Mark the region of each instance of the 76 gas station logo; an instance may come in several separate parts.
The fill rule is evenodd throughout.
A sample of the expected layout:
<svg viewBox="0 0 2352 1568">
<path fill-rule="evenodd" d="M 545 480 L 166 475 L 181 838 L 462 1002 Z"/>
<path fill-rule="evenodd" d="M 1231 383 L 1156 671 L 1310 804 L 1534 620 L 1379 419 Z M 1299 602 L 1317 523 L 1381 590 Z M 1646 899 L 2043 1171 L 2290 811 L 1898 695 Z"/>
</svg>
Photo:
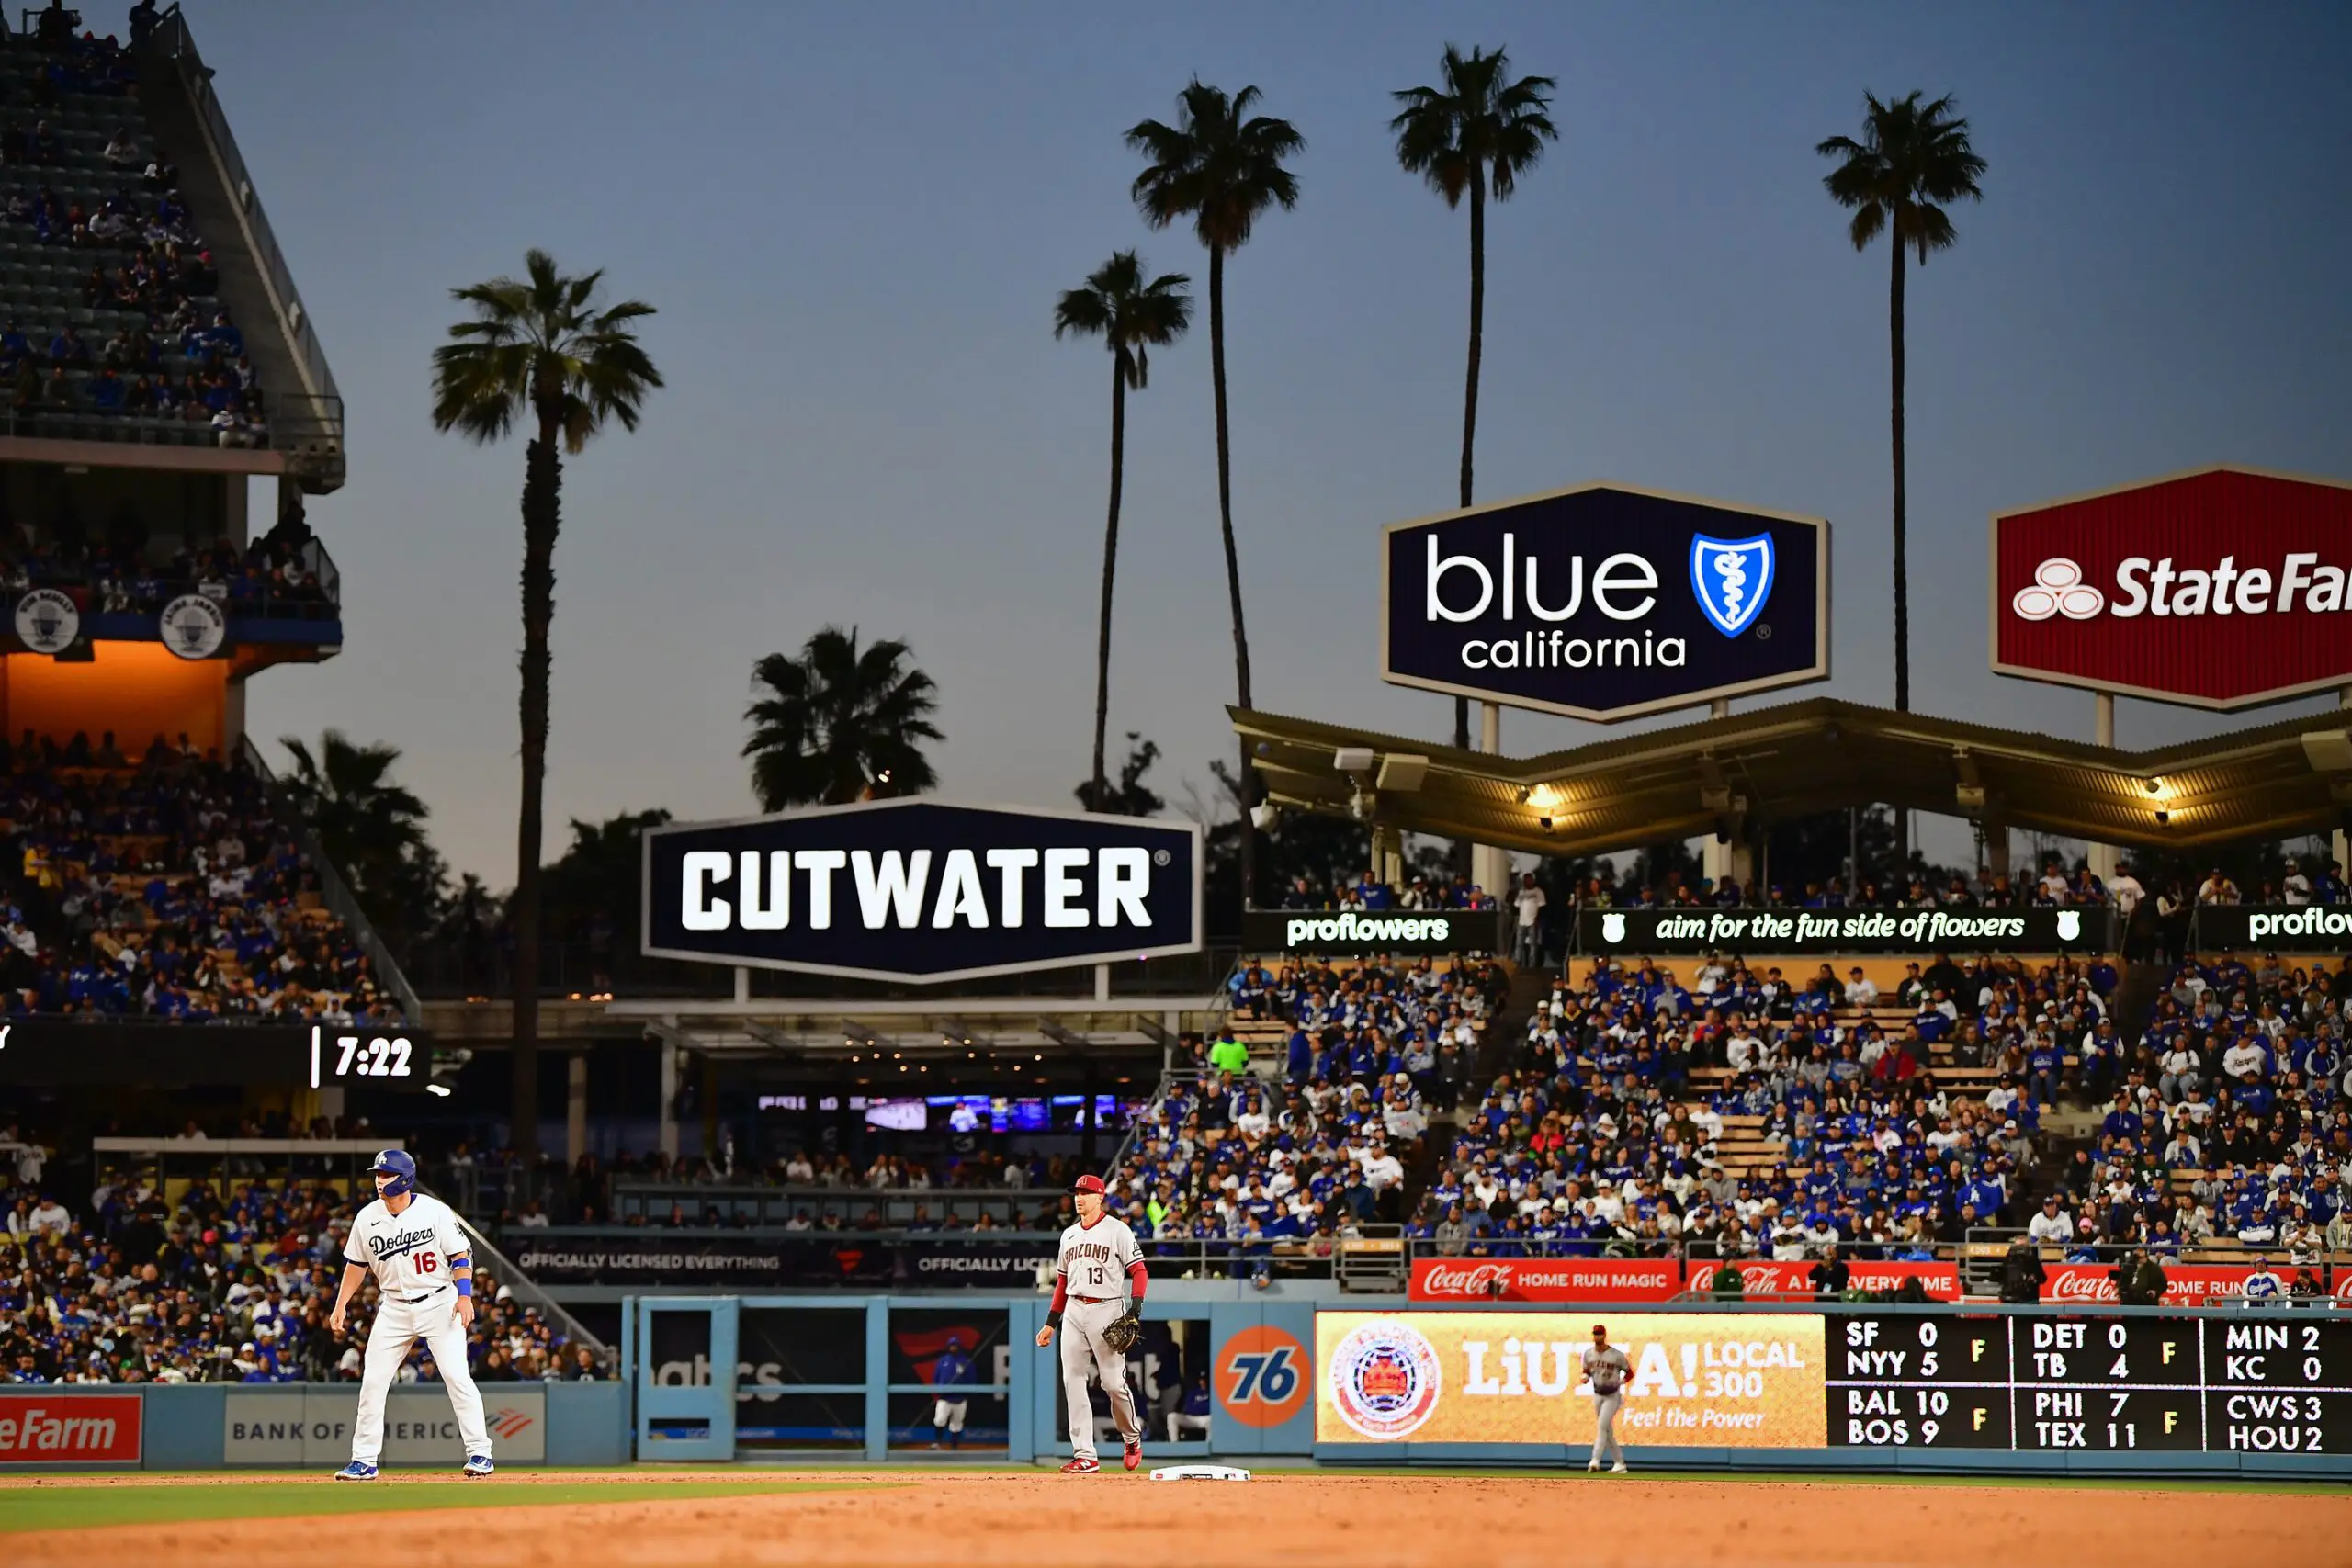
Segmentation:
<svg viewBox="0 0 2352 1568">
<path fill-rule="evenodd" d="M 1215 1382 L 1218 1413 L 1250 1427 L 1272 1427 L 1292 1419 L 1302 1409 L 1312 1376 L 1312 1356 L 1295 1337 L 1277 1327 L 1259 1325 L 1242 1329 L 1225 1340 L 1217 1357 Z"/>
</svg>

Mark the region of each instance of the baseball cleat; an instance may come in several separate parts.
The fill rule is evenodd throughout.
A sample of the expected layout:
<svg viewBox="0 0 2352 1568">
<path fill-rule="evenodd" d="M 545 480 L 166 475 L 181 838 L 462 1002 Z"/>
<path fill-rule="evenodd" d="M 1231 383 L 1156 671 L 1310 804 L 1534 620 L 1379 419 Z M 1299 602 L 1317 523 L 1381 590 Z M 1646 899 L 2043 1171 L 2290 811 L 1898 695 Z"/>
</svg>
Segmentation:
<svg viewBox="0 0 2352 1568">
<path fill-rule="evenodd" d="M 1628 1473 L 1628 1467 L 1624 1462 L 1619 1461 L 1612 1468 L 1611 1473 L 1622 1475 Z"/>
<path fill-rule="evenodd" d="M 1589 1461 L 1587 1468 L 1588 1472 L 1599 1472 L 1601 1467 L 1598 1459 Z"/>
<path fill-rule="evenodd" d="M 1074 1458 L 1059 1469 L 1059 1472 L 1065 1474 L 1091 1474 L 1099 1472 L 1101 1467 L 1097 1460 L 1087 1458 Z"/>
<path fill-rule="evenodd" d="M 334 1474 L 333 1479 L 336 1481 L 358 1482 L 372 1481 L 378 1477 L 378 1468 L 375 1464 L 355 1460 Z"/>
<path fill-rule="evenodd" d="M 462 1474 L 468 1478 L 478 1478 L 486 1477 L 493 1473 L 495 1467 L 491 1456 L 484 1454 L 469 1455 L 462 1469 Z"/>
<path fill-rule="evenodd" d="M 1142 1445 L 1140 1439 L 1127 1441 L 1125 1445 L 1123 1460 L 1124 1467 L 1126 1471 L 1132 1472 L 1139 1468 L 1143 1461 Z"/>
</svg>

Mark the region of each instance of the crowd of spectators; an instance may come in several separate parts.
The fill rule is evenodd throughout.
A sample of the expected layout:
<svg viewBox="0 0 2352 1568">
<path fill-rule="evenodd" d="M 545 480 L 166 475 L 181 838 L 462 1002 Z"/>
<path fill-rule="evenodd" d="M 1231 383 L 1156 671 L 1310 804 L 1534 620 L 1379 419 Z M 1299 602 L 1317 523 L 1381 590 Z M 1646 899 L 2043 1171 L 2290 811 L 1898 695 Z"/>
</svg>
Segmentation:
<svg viewBox="0 0 2352 1568">
<path fill-rule="evenodd" d="M 1325 1255 L 1365 1222 L 1396 1224 L 1405 1219 L 1407 1181 L 1422 1158 L 1433 1105 L 1452 1106 L 1473 1077 L 1485 1021 L 1508 991 L 1508 979 L 1497 964 L 1412 964 L 1245 965 L 1235 976 L 1234 1004 L 1244 1016 L 1287 1025 L 1277 1079 L 1256 1074 L 1248 1046 L 1227 1029 L 1211 1045 L 1195 1042 L 1193 1068 L 1175 1075 L 1140 1122 L 1113 1182 L 1148 1255 L 1207 1254 L 1262 1285 L 1283 1250 Z"/>
<path fill-rule="evenodd" d="M 29 732 L 14 747 L 0 747 L 0 819 L 9 842 L 0 935 L 0 1005 L 14 1015 L 98 1015 L 195 1022 L 245 1019 L 300 1019 L 356 1026 L 401 1021 L 399 1009 L 348 930 L 322 906 L 292 824 L 279 819 L 264 782 L 251 772 L 156 737 L 134 763 L 107 733 L 95 743 L 79 734 L 62 746 Z"/>
<path fill-rule="evenodd" d="M 12 601 L 32 587 L 83 592 L 90 612 L 155 614 L 173 598 L 194 591 L 217 601 L 233 615 L 251 613 L 300 616 L 333 612 L 334 591 L 320 571 L 322 561 L 306 523 L 290 516 L 241 549 L 224 537 L 207 543 L 171 540 L 148 543 L 0 529 L 0 590 Z"/>
<path fill-rule="evenodd" d="M 30 79 L 11 78 L 27 102 L 9 101 L 0 123 L 1 231 L 72 255 L 81 275 L 72 294 L 85 312 L 107 312 L 113 325 L 84 334 L 71 319 L 10 320 L 0 336 L 0 377 L 9 387 L 11 407 L 21 415 L 131 415 L 209 429 L 218 446 L 266 445 L 266 432 L 259 378 L 238 329 L 217 301 L 218 268 L 194 226 L 173 164 L 152 148 L 129 94 L 138 73 L 116 39 L 85 34 L 54 41 Z M 102 147 L 61 131 L 51 119 L 62 108 L 108 115 L 118 122 Z M 60 193 L 58 186 L 113 185 L 112 193 L 88 201 Z"/>
<path fill-rule="evenodd" d="M 337 1337 L 326 1325 L 342 1270 L 342 1246 L 358 1205 L 335 1185 L 290 1179 L 188 1183 L 167 1195 L 145 1177 L 100 1184 L 82 1205 L 68 1204 L 45 1177 L 49 1152 L 11 1125 L 0 1134 L 0 1383 L 356 1382 L 378 1292 L 371 1280 L 353 1307 L 346 1334 Z M 570 1343 L 560 1327 L 515 1298 L 512 1288 L 478 1272 L 478 1313 L 469 1348 L 476 1379 L 492 1381 L 608 1377 L 588 1345 Z M 399 1375 L 402 1382 L 435 1379 L 438 1375 L 421 1342 Z"/>
<path fill-rule="evenodd" d="M 1458 874 L 1419 874 L 1401 888 L 1381 881 L 1368 869 L 1350 880 L 1298 874 L 1283 889 L 1270 907 L 1289 909 L 1377 911 L 1393 910 L 1470 910 L 1496 908 L 1496 897 Z"/>
</svg>

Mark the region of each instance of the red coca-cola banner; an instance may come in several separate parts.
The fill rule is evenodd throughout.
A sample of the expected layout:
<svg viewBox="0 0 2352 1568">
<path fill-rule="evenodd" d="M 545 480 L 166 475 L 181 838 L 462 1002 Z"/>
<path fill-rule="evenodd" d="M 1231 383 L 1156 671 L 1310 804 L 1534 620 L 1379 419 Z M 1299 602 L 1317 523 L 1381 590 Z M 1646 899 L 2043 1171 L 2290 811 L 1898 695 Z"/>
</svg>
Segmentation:
<svg viewBox="0 0 2352 1568">
<path fill-rule="evenodd" d="M 1993 519 L 1992 667 L 1999 672 L 2232 710 L 2347 682 L 2352 664 L 2352 485 L 2221 468 L 2002 513 Z"/>
<path fill-rule="evenodd" d="M 2193 1265 L 2161 1263 L 2168 1281 L 2163 1303 L 2196 1306 L 2242 1298 L 2246 1280 L 2257 1271 L 2250 1265 Z M 2114 1264 L 2099 1263 L 2047 1265 L 2042 1292 L 2044 1302 L 2083 1303 L 2117 1302 L 2119 1296 L 2110 1277 Z M 2295 1270 L 2282 1267 L 2269 1270 L 2279 1282 L 2278 1294 L 2283 1296 Z M 2352 1292 L 2339 1287 L 2338 1296 L 2352 1302 Z"/>
<path fill-rule="evenodd" d="M 1408 1292 L 1411 1300 L 1424 1302 L 1623 1303 L 1668 1301 L 1683 1288 L 1682 1265 L 1672 1259 L 1441 1258 L 1415 1259 Z"/>
<path fill-rule="evenodd" d="M 1848 1289 L 1883 1292 L 1898 1290 L 1905 1280 L 1917 1279 L 1931 1300 L 1956 1301 L 1962 1295 L 1957 1266 L 1949 1262 L 1849 1260 Z M 1810 1260 L 1745 1259 L 1739 1264 L 1746 1298 L 1811 1297 L 1815 1293 L 1811 1273 L 1816 1264 Z M 1712 1259 L 1692 1259 L 1689 1265 L 1687 1278 L 1690 1290 L 1709 1290 L 1720 1263 Z"/>
<path fill-rule="evenodd" d="M 0 1393 L 0 1463 L 86 1464 L 96 1462 L 136 1463 L 141 1455 L 143 1398 L 136 1394 L 78 1394 L 46 1389 L 38 1393 Z"/>
</svg>

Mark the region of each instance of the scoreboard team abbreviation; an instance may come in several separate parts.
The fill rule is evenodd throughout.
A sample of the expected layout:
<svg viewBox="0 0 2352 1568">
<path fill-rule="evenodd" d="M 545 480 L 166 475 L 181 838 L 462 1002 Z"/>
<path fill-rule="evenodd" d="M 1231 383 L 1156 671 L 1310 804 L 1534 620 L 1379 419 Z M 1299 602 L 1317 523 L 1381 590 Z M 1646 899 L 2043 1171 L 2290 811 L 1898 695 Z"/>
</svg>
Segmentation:
<svg viewBox="0 0 2352 1568">
<path fill-rule="evenodd" d="M 2352 1454 L 2352 1322 L 2320 1317 L 2050 1317 L 1862 1314 L 1833 1320 L 1826 1382 L 1832 1446 L 2007 1450 L 2312 1454 Z"/>
</svg>

